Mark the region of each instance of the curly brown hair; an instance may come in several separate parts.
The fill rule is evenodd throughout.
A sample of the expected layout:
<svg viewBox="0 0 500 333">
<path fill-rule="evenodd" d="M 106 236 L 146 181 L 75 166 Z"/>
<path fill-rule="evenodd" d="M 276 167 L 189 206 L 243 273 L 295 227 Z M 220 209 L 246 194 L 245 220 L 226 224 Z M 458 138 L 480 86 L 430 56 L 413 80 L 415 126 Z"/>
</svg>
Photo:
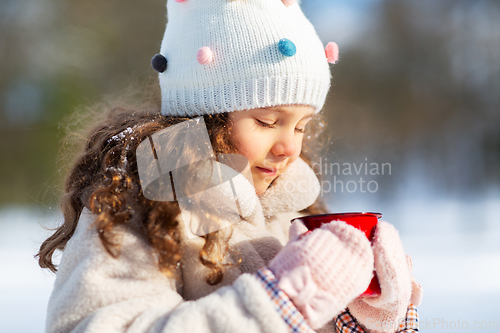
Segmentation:
<svg viewBox="0 0 500 333">
<path fill-rule="evenodd" d="M 86 207 L 97 216 L 94 224 L 104 247 L 108 253 L 114 257 L 120 256 L 120 241 L 115 235 L 116 227 L 124 226 L 143 236 L 157 255 L 159 269 L 166 275 L 171 275 L 182 258 L 182 246 L 177 219 L 181 211 L 177 202 L 147 200 L 143 193 L 139 176 L 135 151 L 141 142 L 161 130 L 190 119 L 186 117 L 172 117 L 162 116 L 158 106 L 141 109 L 118 107 L 110 108 L 105 118 L 92 128 L 84 143 L 83 151 L 71 168 L 65 182 L 64 194 L 61 201 L 61 208 L 65 222 L 48 238 L 43 242 L 37 255 L 40 267 L 56 272 L 57 268 L 52 259 L 55 250 L 63 250 L 75 231 L 82 209 Z M 205 243 L 200 253 L 200 262 L 211 270 L 206 280 L 210 284 L 217 284 L 222 280 L 224 268 L 223 260 L 228 250 L 227 233 L 216 231 L 203 236 Z M 228 131 L 228 113 L 213 115 L 205 115 L 204 119 L 215 155 L 237 152 L 230 139 Z M 316 142 L 321 128 L 322 119 L 317 117 L 315 121 L 310 122 L 308 133 L 314 133 L 313 139 L 305 137 L 301 157 L 311 165 L 310 158 L 314 158 L 311 154 L 314 150 L 310 148 L 309 143 Z M 310 214 L 326 213 L 326 209 L 319 198 L 315 204 L 302 212 Z"/>
</svg>

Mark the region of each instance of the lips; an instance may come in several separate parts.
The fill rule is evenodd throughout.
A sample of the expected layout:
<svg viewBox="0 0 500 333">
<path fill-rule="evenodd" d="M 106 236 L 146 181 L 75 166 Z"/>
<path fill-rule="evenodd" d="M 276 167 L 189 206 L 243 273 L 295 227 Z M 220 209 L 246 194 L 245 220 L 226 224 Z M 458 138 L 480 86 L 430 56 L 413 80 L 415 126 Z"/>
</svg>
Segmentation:
<svg viewBox="0 0 500 333">
<path fill-rule="evenodd" d="M 277 169 L 268 168 L 258 167 L 259 166 L 255 167 L 260 171 L 266 174 L 266 175 L 273 176 L 277 175 L 277 174 L 279 170 Z"/>
</svg>

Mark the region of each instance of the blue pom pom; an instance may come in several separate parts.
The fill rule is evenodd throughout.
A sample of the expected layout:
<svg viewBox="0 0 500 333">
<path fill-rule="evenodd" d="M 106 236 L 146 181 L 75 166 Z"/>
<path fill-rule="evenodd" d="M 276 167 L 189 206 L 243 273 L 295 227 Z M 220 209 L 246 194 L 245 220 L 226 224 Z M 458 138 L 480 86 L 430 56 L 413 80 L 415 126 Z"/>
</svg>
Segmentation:
<svg viewBox="0 0 500 333">
<path fill-rule="evenodd" d="M 279 50 L 284 56 L 291 57 L 295 55 L 296 53 L 296 48 L 295 44 L 291 41 L 285 38 L 279 41 Z"/>
</svg>

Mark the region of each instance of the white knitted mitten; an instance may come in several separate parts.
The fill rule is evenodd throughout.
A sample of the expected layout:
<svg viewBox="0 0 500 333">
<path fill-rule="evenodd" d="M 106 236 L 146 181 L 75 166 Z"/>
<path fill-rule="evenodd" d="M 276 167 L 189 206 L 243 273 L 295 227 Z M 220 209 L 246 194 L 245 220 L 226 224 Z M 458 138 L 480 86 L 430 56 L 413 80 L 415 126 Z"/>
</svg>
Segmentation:
<svg viewBox="0 0 500 333">
<path fill-rule="evenodd" d="M 279 280 L 278 286 L 288 295 L 313 329 L 321 327 L 341 312 L 347 305 L 351 301 L 366 289 L 372 277 L 373 269 L 373 255 L 370 243 L 362 232 L 343 222 L 333 222 L 326 224 L 315 230 L 301 234 L 308 229 L 299 222 L 295 222 L 290 231 L 292 236 L 289 242 L 271 262 L 269 268 Z"/>
<path fill-rule="evenodd" d="M 411 273 L 412 265 L 410 257 L 405 255 L 401 240 L 397 231 L 391 224 L 382 221 L 378 223 L 372 245 L 375 262 L 375 267 L 377 275 L 381 288 L 381 295 L 374 298 L 368 298 L 356 299 L 349 304 L 348 308 L 357 321 L 372 332 L 396 332 L 400 320 L 404 320 L 410 302 L 416 306 L 420 305 L 422 297 L 422 287 L 416 282 Z"/>
</svg>

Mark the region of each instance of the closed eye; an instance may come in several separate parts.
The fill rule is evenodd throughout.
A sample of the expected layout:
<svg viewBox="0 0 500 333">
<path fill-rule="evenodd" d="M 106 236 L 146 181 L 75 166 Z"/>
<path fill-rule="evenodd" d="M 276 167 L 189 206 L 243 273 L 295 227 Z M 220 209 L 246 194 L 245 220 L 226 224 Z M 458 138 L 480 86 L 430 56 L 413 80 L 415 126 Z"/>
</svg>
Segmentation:
<svg viewBox="0 0 500 333">
<path fill-rule="evenodd" d="M 267 128 L 273 128 L 275 127 L 275 123 L 270 124 L 262 121 L 258 119 L 256 119 L 257 123 L 261 126 Z"/>
<path fill-rule="evenodd" d="M 256 118 L 257 119 L 255 119 L 259 126 L 267 128 L 275 128 L 276 124 L 277 123 L 274 123 L 270 124 L 262 121 Z M 305 128 L 295 128 L 295 131 L 299 133 L 305 133 Z"/>
</svg>

